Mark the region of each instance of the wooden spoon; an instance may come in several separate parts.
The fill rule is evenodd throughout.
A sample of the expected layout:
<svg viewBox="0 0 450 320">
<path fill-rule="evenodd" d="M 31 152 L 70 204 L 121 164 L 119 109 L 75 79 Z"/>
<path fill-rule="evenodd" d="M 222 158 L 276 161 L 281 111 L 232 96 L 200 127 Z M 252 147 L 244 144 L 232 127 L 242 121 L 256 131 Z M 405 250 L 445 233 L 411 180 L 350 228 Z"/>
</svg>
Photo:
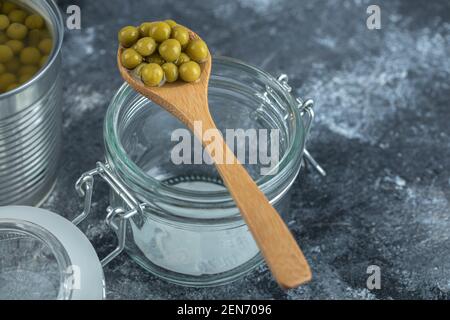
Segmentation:
<svg viewBox="0 0 450 320">
<path fill-rule="evenodd" d="M 208 103 L 208 86 L 212 64 L 210 53 L 208 60 L 201 65 L 202 71 L 200 79 L 194 83 L 187 83 L 179 81 L 172 83 L 167 83 L 160 87 L 148 87 L 130 71 L 122 66 L 120 57 L 124 48 L 119 48 L 117 57 L 119 70 L 124 80 L 133 88 L 141 94 L 165 109 L 185 124 L 203 144 L 214 162 L 225 184 L 234 200 L 260 249 L 274 277 L 281 287 L 286 289 L 295 288 L 311 279 L 311 273 L 308 263 L 289 230 L 279 215 L 245 169 L 238 161 L 221 136 L 219 141 L 214 141 L 215 144 L 220 143 L 223 147 L 223 153 L 207 150 L 210 142 L 203 138 L 206 131 L 210 129 L 218 130 L 210 114 Z M 202 125 L 200 130 L 193 125 L 199 121 Z M 229 165 L 230 161 L 223 161 L 225 154 L 227 159 L 235 159 Z M 196 34 L 190 31 L 191 38 L 199 38 Z"/>
</svg>

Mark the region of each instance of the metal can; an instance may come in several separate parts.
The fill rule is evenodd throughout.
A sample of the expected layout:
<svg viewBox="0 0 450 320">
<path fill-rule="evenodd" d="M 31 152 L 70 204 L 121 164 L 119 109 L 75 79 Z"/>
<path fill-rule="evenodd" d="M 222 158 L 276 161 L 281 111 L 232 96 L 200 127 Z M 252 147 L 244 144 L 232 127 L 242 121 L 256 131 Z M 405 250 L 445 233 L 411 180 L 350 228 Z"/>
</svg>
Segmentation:
<svg viewBox="0 0 450 320">
<path fill-rule="evenodd" d="M 63 20 L 58 7 L 53 0 L 18 0 L 17 3 L 33 10 L 41 15 L 46 21 L 54 42 L 54 47 L 47 63 L 30 81 L 16 89 L 0 95 L 0 206 L 13 204 L 34 206 L 42 203 L 53 188 L 56 179 L 61 141 L 61 104 L 62 88 L 60 76 L 61 66 L 61 49 L 64 31 Z"/>
</svg>

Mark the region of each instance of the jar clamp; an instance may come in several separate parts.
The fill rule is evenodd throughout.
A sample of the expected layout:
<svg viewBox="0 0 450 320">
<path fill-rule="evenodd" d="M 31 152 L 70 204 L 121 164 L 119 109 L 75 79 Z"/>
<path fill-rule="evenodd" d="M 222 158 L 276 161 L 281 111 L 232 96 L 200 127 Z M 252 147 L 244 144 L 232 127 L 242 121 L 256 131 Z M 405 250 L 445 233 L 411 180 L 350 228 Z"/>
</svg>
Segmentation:
<svg viewBox="0 0 450 320">
<path fill-rule="evenodd" d="M 76 225 L 78 225 L 88 217 L 91 211 L 91 206 L 94 182 L 94 177 L 97 176 L 101 177 L 128 206 L 130 210 L 126 210 L 120 207 L 116 208 L 108 207 L 105 222 L 111 229 L 115 231 L 118 238 L 118 244 L 117 248 L 100 261 L 103 267 L 105 266 L 121 253 L 125 249 L 126 231 L 126 224 L 129 219 L 138 213 L 143 213 L 143 207 L 147 204 L 140 204 L 117 178 L 110 171 L 107 164 L 106 165 L 100 162 L 97 163 L 97 168 L 83 174 L 76 184 L 76 189 L 80 197 L 84 197 L 84 210 L 79 216 L 72 221 Z"/>
<path fill-rule="evenodd" d="M 301 115 L 307 118 L 305 125 L 307 129 L 306 135 L 308 138 L 315 116 L 313 106 L 314 108 L 314 101 L 311 99 L 304 100 L 299 97 L 297 99 L 298 105 Z M 305 147 L 304 154 L 304 158 L 321 176 L 326 176 L 326 172 L 316 160 L 312 156 Z M 287 92 L 292 93 L 292 87 L 288 84 L 289 79 L 286 74 L 281 74 L 277 79 Z"/>
</svg>

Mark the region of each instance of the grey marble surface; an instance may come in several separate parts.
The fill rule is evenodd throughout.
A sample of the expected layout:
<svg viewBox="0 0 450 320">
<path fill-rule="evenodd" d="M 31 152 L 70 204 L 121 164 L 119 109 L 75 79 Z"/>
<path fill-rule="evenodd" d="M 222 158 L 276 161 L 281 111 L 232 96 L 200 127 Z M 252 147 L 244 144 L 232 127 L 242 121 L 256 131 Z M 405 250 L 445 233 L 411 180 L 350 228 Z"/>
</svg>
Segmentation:
<svg viewBox="0 0 450 320">
<path fill-rule="evenodd" d="M 72 186 L 81 173 L 94 167 L 96 160 L 103 160 L 102 123 L 108 103 L 122 82 L 115 68 L 116 32 L 120 27 L 134 22 L 170 17 L 197 30 L 205 39 L 214 53 L 242 59 L 273 74 L 287 73 L 298 96 L 315 98 L 317 118 L 308 148 L 328 172 L 328 177 L 321 177 L 311 170 L 305 170 L 295 183 L 291 209 L 295 222 L 291 227 L 310 262 L 315 278 L 310 284 L 286 293 L 279 289 L 265 266 L 243 279 L 223 287 L 204 289 L 185 288 L 169 284 L 145 272 L 124 254 L 105 268 L 108 299 L 322 299 L 376 299 L 407 298 L 448 299 L 450 295 L 450 169 L 450 5 L 448 1 L 390 0 L 378 1 L 382 15 L 382 30 L 371 31 L 366 28 L 366 8 L 372 1 L 360 0 L 333 1 L 249 0 L 219 0 L 77 1 L 67 0 L 58 2 L 64 11 L 68 4 L 77 3 L 82 8 L 82 31 L 67 31 L 64 46 L 64 143 L 63 162 L 56 189 L 44 206 L 69 218 L 82 209 Z M 101 186 L 95 191 L 94 215 L 83 227 L 101 257 L 115 245 L 113 236 L 101 222 L 108 202 L 108 188 Z M 381 290 L 367 290 L 368 265 L 381 266 Z"/>
</svg>

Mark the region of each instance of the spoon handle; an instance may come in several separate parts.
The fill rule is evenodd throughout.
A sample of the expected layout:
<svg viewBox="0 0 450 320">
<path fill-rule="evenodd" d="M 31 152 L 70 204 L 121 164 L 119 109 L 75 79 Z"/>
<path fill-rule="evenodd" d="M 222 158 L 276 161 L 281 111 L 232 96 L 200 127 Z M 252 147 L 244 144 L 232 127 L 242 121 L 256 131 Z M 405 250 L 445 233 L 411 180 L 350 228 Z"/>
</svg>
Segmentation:
<svg viewBox="0 0 450 320">
<path fill-rule="evenodd" d="M 225 184 L 234 200 L 260 249 L 274 277 L 281 287 L 288 289 L 295 288 L 311 279 L 312 275 L 308 264 L 297 243 L 284 222 L 243 166 L 238 161 L 220 134 L 214 135 L 214 146 L 222 146 L 222 153 L 212 148 L 206 131 L 210 129 L 217 130 L 212 118 L 208 117 L 202 121 L 202 129 L 194 132 L 197 137 L 201 140 L 214 162 Z"/>
</svg>

